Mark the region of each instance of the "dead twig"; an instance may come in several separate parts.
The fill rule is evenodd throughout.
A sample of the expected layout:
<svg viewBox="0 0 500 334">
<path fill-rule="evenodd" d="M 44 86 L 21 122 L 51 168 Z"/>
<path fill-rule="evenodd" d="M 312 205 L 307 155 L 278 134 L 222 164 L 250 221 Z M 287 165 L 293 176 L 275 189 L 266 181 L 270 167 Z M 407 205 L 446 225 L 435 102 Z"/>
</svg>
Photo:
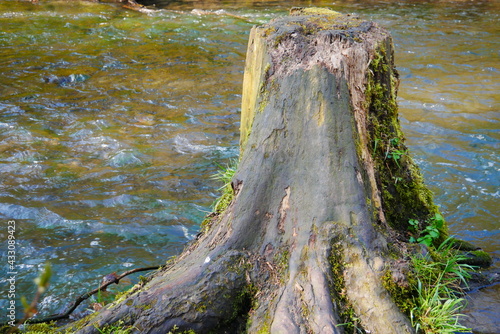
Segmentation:
<svg viewBox="0 0 500 334">
<path fill-rule="evenodd" d="M 113 276 L 113 278 L 109 279 L 104 282 L 97 288 L 91 291 L 79 296 L 69 307 L 64 313 L 49 316 L 44 318 L 36 319 L 28 319 L 22 322 L 25 324 L 31 324 L 44 323 L 63 319 L 68 318 L 71 313 L 85 300 L 97 293 L 106 289 L 106 287 L 114 283 L 118 284 L 118 283 L 122 278 L 134 273 L 144 271 L 156 270 L 162 267 L 160 266 L 151 266 L 153 267 L 138 268 L 127 271 L 117 276 Z"/>
</svg>

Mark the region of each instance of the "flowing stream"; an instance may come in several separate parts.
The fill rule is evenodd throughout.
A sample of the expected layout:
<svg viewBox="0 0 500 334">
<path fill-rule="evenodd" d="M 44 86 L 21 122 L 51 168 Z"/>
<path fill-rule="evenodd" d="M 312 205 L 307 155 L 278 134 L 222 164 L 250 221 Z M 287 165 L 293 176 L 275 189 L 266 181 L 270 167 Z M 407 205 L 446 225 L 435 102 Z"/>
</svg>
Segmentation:
<svg viewBox="0 0 500 334">
<path fill-rule="evenodd" d="M 163 264 L 168 257 L 177 254 L 197 232 L 221 185 L 210 177 L 238 155 L 239 119 L 242 80 L 248 34 L 251 27 L 286 13 L 291 6 L 325 6 L 377 22 L 392 32 L 396 50 L 396 63 L 401 79 L 399 94 L 400 117 L 410 149 L 449 224 L 451 233 L 480 246 L 495 257 L 494 269 L 499 269 L 500 246 L 499 235 L 500 161 L 498 152 L 500 141 L 499 18 L 500 4 L 495 1 L 424 2 L 412 1 L 397 3 L 382 1 L 355 2 L 297 1 L 238 2 L 165 2 L 159 5 L 162 9 L 147 14 L 126 10 L 114 4 L 83 2 L 42 2 L 38 4 L 0 0 L 0 222 L 1 272 L 7 272 L 7 221 L 16 221 L 16 294 L 31 299 L 36 289 L 33 280 L 46 261 L 52 262 L 54 275 L 38 309 L 45 314 L 61 311 L 71 300 L 97 286 L 104 275 L 139 267 Z M 499 285 L 480 291 L 485 295 L 479 303 L 478 325 L 491 322 L 499 328 Z M 199 7 L 213 13 L 200 15 L 190 11 Z M 7 290 L 7 276 L 1 273 L 1 289 Z M 0 309 L 6 309 L 9 299 L 1 297 Z M 136 275 L 128 282 L 129 286 L 137 281 Z M 113 289 L 124 290 L 128 285 L 124 284 Z M 23 308 L 17 303 L 19 317 Z"/>
</svg>

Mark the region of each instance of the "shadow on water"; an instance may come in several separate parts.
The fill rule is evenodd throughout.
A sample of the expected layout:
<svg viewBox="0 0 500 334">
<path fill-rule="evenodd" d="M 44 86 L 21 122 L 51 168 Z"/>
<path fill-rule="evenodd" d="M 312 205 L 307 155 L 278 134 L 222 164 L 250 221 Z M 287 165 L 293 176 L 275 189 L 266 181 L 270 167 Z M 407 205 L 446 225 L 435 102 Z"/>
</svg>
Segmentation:
<svg viewBox="0 0 500 334">
<path fill-rule="evenodd" d="M 495 256 L 494 270 L 498 270 L 500 253 L 498 222 L 499 174 L 499 99 L 498 28 L 499 4 L 493 1 L 471 2 L 369 2 L 283 1 L 202 1 L 162 1 L 155 7 L 164 9 L 147 14 L 124 10 L 117 5 L 100 3 L 42 3 L 38 5 L 15 1 L 1 1 L 0 6 L 0 153 L 0 221 L 16 220 L 18 228 L 18 292 L 29 297 L 34 291 L 32 280 L 45 261 L 51 261 L 56 275 L 41 305 L 41 312 L 58 312 L 72 298 L 95 287 L 104 275 L 137 267 L 161 264 L 170 256 L 177 254 L 196 233 L 220 186 L 209 178 L 226 162 L 238 155 L 239 104 L 248 33 L 252 25 L 264 23 L 295 6 L 321 5 L 376 21 L 392 32 L 396 49 L 396 62 L 401 78 L 399 97 L 401 119 L 412 152 L 450 225 L 451 232 L 482 247 Z M 478 324 L 490 323 L 500 328 L 495 312 L 500 302 L 496 285 L 477 292 L 471 304 L 476 308 L 471 318 Z M 201 15 L 191 12 L 195 7 L 214 12 L 220 8 L 235 15 Z"/>
</svg>

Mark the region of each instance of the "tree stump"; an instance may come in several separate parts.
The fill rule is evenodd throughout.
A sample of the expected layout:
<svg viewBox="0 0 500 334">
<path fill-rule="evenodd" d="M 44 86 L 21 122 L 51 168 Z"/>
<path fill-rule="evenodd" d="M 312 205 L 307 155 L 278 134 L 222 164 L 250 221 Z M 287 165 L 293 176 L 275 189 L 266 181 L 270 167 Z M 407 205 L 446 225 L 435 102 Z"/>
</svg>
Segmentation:
<svg viewBox="0 0 500 334">
<path fill-rule="evenodd" d="M 199 237 L 186 247 L 185 251 L 147 282 L 142 282 L 121 298 L 95 314 L 69 326 L 77 333 L 97 333 L 96 328 L 119 322 L 132 326 L 137 333 L 167 333 L 174 328 L 202 333 L 343 333 L 347 322 L 369 333 L 414 333 L 408 317 L 398 308 L 382 280 L 388 269 L 395 273 L 404 261 L 401 251 L 406 245 L 409 218 L 425 221 L 437 212 L 430 191 L 424 186 L 418 169 L 409 155 L 398 120 L 396 100 L 398 77 L 394 65 L 392 40 L 388 32 L 374 23 L 323 9 L 296 9 L 287 16 L 251 30 L 244 77 L 241 125 L 241 152 L 239 165 L 232 182 L 234 197 L 224 212 L 211 216 Z"/>
</svg>

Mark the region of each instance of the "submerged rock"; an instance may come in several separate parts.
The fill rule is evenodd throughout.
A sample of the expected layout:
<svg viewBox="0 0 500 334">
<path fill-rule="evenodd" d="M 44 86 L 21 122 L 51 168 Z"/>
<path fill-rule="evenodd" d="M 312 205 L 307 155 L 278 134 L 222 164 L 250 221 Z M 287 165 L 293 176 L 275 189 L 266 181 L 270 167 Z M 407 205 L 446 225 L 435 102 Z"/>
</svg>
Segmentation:
<svg viewBox="0 0 500 334">
<path fill-rule="evenodd" d="M 473 272 L 471 277 L 466 286 L 461 286 L 465 293 L 466 307 L 460 312 L 464 315 L 459 319 L 460 324 L 472 329 L 472 333 L 477 334 L 500 334 L 500 319 L 497 314 L 498 312 L 498 305 L 500 301 L 500 271 L 497 267 L 489 270 Z"/>
</svg>

